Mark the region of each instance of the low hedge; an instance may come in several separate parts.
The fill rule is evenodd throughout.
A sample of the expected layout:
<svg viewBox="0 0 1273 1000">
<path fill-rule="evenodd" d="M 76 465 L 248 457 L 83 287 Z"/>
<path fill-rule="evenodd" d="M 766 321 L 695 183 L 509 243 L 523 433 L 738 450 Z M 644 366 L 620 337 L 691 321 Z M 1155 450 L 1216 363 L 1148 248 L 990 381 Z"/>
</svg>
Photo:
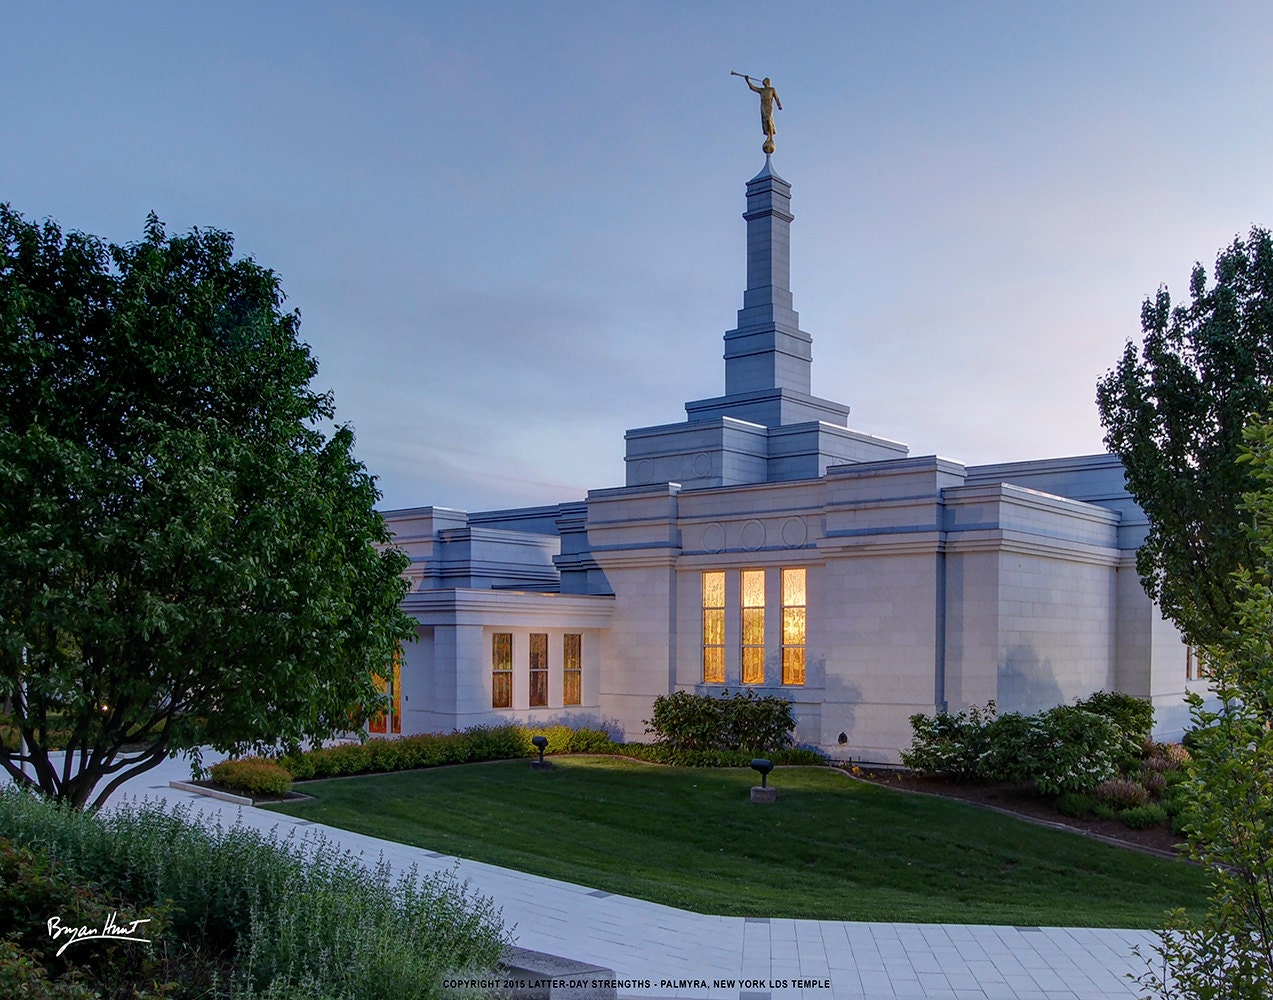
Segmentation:
<svg viewBox="0 0 1273 1000">
<path fill-rule="evenodd" d="M 291 789 L 292 775 L 275 761 L 257 757 L 225 760 L 209 768 L 210 777 L 219 784 L 231 790 L 243 792 L 254 797 L 268 795 L 284 795 Z"/>
<path fill-rule="evenodd" d="M 654 763 L 702 767 L 746 767 L 755 754 L 739 750 L 708 750 L 688 749 L 665 744 L 617 743 L 603 730 L 555 725 L 543 727 L 506 726 L 480 726 L 449 734 L 422 734 L 395 738 L 375 737 L 363 743 L 353 743 L 281 755 L 272 761 L 296 780 L 304 780 L 424 768 L 471 762 L 524 758 L 538 755 L 531 738 L 541 734 L 548 739 L 546 754 L 575 753 L 625 756 Z M 798 748 L 777 749 L 766 755 L 776 764 L 818 764 L 824 759 L 817 751 Z"/>
</svg>

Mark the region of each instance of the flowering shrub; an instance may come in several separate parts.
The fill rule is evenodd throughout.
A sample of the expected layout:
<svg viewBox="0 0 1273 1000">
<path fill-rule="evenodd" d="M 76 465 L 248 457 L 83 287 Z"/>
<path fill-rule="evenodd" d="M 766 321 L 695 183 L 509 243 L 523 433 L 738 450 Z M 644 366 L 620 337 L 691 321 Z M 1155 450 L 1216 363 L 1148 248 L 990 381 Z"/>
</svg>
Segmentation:
<svg viewBox="0 0 1273 1000">
<path fill-rule="evenodd" d="M 1120 749 L 1121 733 L 1109 719 L 1075 706 L 1058 706 L 1038 715 L 1039 725 L 1033 750 L 1033 777 L 1038 788 L 1046 794 L 1058 794 L 1065 791 L 1081 791 L 1118 774 L 1116 759 Z"/>
<path fill-rule="evenodd" d="M 1161 797 L 1167 788 L 1167 782 L 1164 772 L 1148 768 L 1142 768 L 1138 777 L 1139 782 L 1153 798 Z"/>
<path fill-rule="evenodd" d="M 995 719 L 993 701 L 983 710 L 975 707 L 955 715 L 940 713 L 932 717 L 920 714 L 910 717 L 914 736 L 910 749 L 901 752 L 902 762 L 914 771 L 951 777 L 1005 780 L 1032 779 L 1045 794 L 1084 790 L 1115 775 L 1123 737 L 1113 721 L 1076 706 L 1060 706 L 1028 717 L 1014 712 Z"/>
<path fill-rule="evenodd" d="M 1076 707 L 1108 719 L 1115 725 L 1122 738 L 1121 756 L 1129 760 L 1135 760 L 1144 756 L 1143 748 L 1150 735 L 1154 720 L 1154 710 L 1150 701 L 1119 692 L 1107 692 L 1102 690 L 1076 702 Z"/>
<path fill-rule="evenodd" d="M 1097 801 L 1118 810 L 1124 810 L 1143 806 L 1148 802 L 1149 794 L 1145 786 L 1136 781 L 1124 778 L 1115 778 L 1103 782 L 1092 789 L 1091 795 Z"/>
<path fill-rule="evenodd" d="M 209 770 L 212 779 L 219 784 L 234 791 L 241 791 L 253 797 L 267 795 L 284 795 L 291 789 L 292 775 L 276 762 L 258 757 L 247 757 L 227 760 L 212 766 Z"/>
<path fill-rule="evenodd" d="M 901 751 L 901 762 L 913 771 L 956 778 L 971 778 L 982 773 L 982 759 L 989 748 L 989 727 L 995 715 L 995 703 L 992 699 L 983 709 L 975 706 L 957 714 L 942 712 L 931 717 L 923 714 L 912 715 L 909 720 L 914 733 L 911 748 Z"/>
</svg>

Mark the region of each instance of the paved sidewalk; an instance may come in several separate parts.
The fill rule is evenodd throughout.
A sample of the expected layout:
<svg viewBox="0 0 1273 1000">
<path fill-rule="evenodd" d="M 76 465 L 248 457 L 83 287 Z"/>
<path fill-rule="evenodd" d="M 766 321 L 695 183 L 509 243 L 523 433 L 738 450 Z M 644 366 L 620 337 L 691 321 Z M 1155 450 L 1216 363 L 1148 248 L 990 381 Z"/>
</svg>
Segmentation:
<svg viewBox="0 0 1273 1000">
<path fill-rule="evenodd" d="M 1145 968 L 1130 952 L 1137 944 L 1148 955 L 1157 937 L 1148 931 L 965 925 L 901 924 L 707 916 L 380 840 L 250 807 L 242 807 L 168 787 L 169 779 L 188 780 L 188 764 L 172 760 L 124 785 L 116 795 L 158 798 L 186 804 L 229 825 L 239 816 L 245 825 L 264 830 L 321 832 L 326 838 L 373 861 L 381 855 L 398 869 L 416 864 L 422 872 L 453 869 L 477 891 L 495 900 L 518 945 L 615 970 L 621 998 L 654 997 L 726 1000 L 1034 1000 L 1127 1000 L 1141 995 L 1126 977 Z"/>
</svg>

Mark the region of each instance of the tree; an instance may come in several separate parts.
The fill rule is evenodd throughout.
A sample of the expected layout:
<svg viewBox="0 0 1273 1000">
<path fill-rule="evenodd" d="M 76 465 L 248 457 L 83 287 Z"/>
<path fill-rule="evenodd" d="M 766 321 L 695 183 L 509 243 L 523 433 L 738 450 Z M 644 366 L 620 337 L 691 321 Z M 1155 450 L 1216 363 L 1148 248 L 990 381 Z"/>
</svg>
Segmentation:
<svg viewBox="0 0 1273 1000">
<path fill-rule="evenodd" d="M 1221 641 L 1235 611 L 1234 571 L 1250 562 L 1252 553 L 1239 508 L 1241 495 L 1252 488 L 1246 467 L 1237 464 L 1243 426 L 1251 413 L 1267 411 L 1273 379 L 1273 240 L 1265 229 L 1253 228 L 1245 241 L 1239 238 L 1217 257 L 1212 286 L 1201 263 L 1193 267 L 1189 304 L 1173 307 L 1165 287 L 1142 305 L 1143 348 L 1139 354 L 1130 341 L 1119 364 L 1098 383 L 1097 401 L 1108 449 L 1123 461 L 1129 491 L 1150 519 L 1149 536 L 1137 554 L 1137 567 L 1146 591 L 1192 643 L 1211 646 Z"/>
<path fill-rule="evenodd" d="M 1217 707 L 1210 708 L 1198 695 L 1191 695 L 1193 760 L 1187 765 L 1185 818 L 1191 856 L 1207 866 L 1213 879 L 1208 912 L 1195 920 L 1180 912 L 1174 914 L 1156 949 L 1161 961 L 1139 981 L 1169 1000 L 1263 1000 L 1273 994 L 1273 734 L 1266 707 L 1273 680 L 1273 420 L 1266 418 L 1247 427 L 1240 461 L 1257 487 L 1244 495 L 1240 508 L 1252 519 L 1247 534 L 1254 560 L 1234 575 L 1236 627 L 1224 645 L 1208 652 Z"/>
<path fill-rule="evenodd" d="M 5 700 L 0 761 L 12 777 L 82 808 L 103 779 L 98 805 L 123 781 L 182 751 L 196 757 L 202 744 L 228 752 L 315 739 L 355 727 L 382 702 L 376 682 L 414 625 L 400 610 L 406 557 L 390 545 L 373 480 L 352 454 L 353 432 L 341 425 L 327 436 L 318 428 L 334 419 L 332 398 L 309 387 L 318 365 L 298 336 L 299 313 L 285 310 L 278 276 L 249 259 L 234 260 L 232 235 L 209 228 L 170 238 L 152 213 L 141 241 L 124 246 L 27 220 L 0 206 L 0 695 Z"/>
</svg>

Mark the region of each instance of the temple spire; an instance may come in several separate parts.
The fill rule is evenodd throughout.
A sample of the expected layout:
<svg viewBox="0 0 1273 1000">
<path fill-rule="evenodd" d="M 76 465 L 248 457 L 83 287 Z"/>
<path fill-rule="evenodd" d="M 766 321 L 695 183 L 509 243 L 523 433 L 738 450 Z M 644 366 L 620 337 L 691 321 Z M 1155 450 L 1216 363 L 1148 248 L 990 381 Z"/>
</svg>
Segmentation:
<svg viewBox="0 0 1273 1000">
<path fill-rule="evenodd" d="M 743 217 L 747 223 L 747 283 L 736 329 L 725 333 L 726 395 L 765 389 L 786 389 L 808 394 L 811 382 L 811 336 L 801 331 L 790 288 L 790 199 L 791 185 L 773 171 L 772 158 L 767 154 L 763 170 L 746 183 L 747 209 Z"/>
</svg>

